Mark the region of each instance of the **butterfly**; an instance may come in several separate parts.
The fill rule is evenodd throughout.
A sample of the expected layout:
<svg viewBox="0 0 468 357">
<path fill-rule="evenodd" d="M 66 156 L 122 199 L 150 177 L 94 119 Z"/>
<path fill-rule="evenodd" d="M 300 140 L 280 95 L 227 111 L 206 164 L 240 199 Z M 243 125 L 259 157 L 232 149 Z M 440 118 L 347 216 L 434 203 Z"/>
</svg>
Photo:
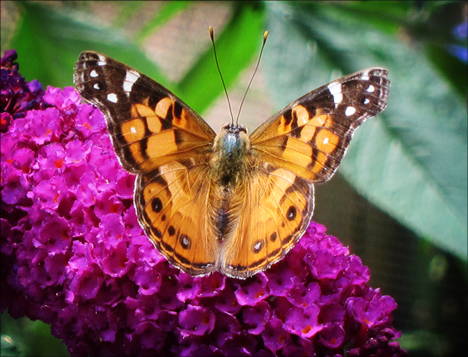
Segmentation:
<svg viewBox="0 0 468 357">
<path fill-rule="evenodd" d="M 369 68 L 341 78 L 312 91 L 293 102 L 264 122 L 249 136 L 242 125 L 226 124 L 218 134 L 192 109 L 162 85 L 139 72 L 103 54 L 88 51 L 81 53 L 75 66 L 74 83 L 82 98 L 98 107 L 104 114 L 115 151 L 123 167 L 129 172 L 137 175 L 134 191 L 134 203 L 140 225 L 158 250 L 172 265 L 193 276 L 202 276 L 217 271 L 227 276 L 244 279 L 266 269 L 283 258 L 294 246 L 306 231 L 314 211 L 314 185 L 328 181 L 335 173 L 349 145 L 356 128 L 367 119 L 380 113 L 387 105 L 390 84 L 387 70 L 379 67 Z"/>
</svg>

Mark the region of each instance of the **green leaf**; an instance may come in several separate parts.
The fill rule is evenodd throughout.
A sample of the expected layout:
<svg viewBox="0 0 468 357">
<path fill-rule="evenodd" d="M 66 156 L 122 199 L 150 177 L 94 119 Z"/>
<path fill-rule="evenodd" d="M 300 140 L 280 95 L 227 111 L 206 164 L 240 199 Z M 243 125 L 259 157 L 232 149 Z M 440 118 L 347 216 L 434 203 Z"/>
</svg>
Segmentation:
<svg viewBox="0 0 468 357">
<path fill-rule="evenodd" d="M 265 65 L 275 101 L 279 109 L 301 95 L 342 75 L 373 66 L 388 67 L 392 83 L 388 108 L 382 114 L 366 123 L 357 131 L 340 171 L 355 188 L 372 202 L 423 237 L 463 259 L 467 260 L 467 139 L 466 106 L 452 84 L 435 68 L 422 51 L 410 46 L 396 38 L 377 30 L 375 26 L 351 14 L 346 14 L 333 3 L 296 4 L 292 5 L 269 1 L 268 6 L 267 24 L 271 31 L 269 45 L 265 52 Z"/>
<path fill-rule="evenodd" d="M 460 97 L 466 97 L 467 93 L 468 79 L 468 66 L 455 57 L 447 54 L 447 49 L 439 45 L 429 44 L 426 47 L 426 53 L 428 57 L 442 74 L 449 80 L 449 84 L 452 85 Z"/>
<path fill-rule="evenodd" d="M 413 2 L 405 1 L 398 2 L 392 1 L 349 1 L 335 4 L 333 13 L 328 14 L 338 20 L 344 17 L 350 17 L 350 16 L 356 20 L 365 22 L 372 25 L 380 31 L 392 34 L 396 34 L 401 29 L 401 25 L 405 22 L 408 14 L 414 6 Z"/>
<path fill-rule="evenodd" d="M 28 80 L 37 79 L 44 85 L 60 87 L 72 85 L 73 71 L 74 65 L 80 53 L 85 50 L 94 50 L 108 55 L 133 67 L 166 85 L 168 81 L 160 72 L 154 63 L 148 60 L 142 51 L 120 31 L 97 27 L 92 25 L 96 22 L 92 17 L 67 7 L 66 12 L 61 10 L 54 10 L 48 6 L 33 2 L 17 2 L 21 12 L 21 24 L 12 42 L 12 48 L 16 49 L 18 53 L 21 73 Z"/>
<path fill-rule="evenodd" d="M 50 326 L 42 321 L 33 321 L 25 317 L 15 319 L 5 312 L 0 316 L 2 336 L 1 347 L 1 356 L 45 356 L 49 357 L 56 356 L 70 356 L 62 341 L 51 335 Z"/>
<path fill-rule="evenodd" d="M 159 27 L 161 26 L 176 14 L 184 9 L 189 5 L 189 1 L 168 1 L 164 3 L 164 4 L 162 9 L 155 13 L 152 19 L 146 23 L 136 36 L 137 41 L 140 43 L 148 36 L 153 32 Z"/>
<path fill-rule="evenodd" d="M 258 52 L 262 39 L 264 20 L 264 8 L 261 3 L 239 2 L 231 19 L 219 36 L 215 33 L 216 48 L 219 62 L 225 83 L 228 88 L 235 82 L 242 70 L 246 68 Z M 212 48 L 210 46 L 180 82 L 175 92 L 190 106 L 200 114 L 207 109 L 214 100 L 224 91 L 217 70 Z"/>
<path fill-rule="evenodd" d="M 123 1 L 115 4 L 116 6 L 120 6 L 120 10 L 118 14 L 112 24 L 112 27 L 116 28 L 120 28 L 124 26 L 131 17 L 138 12 L 141 8 L 145 6 L 147 2 L 145 1 Z"/>
</svg>

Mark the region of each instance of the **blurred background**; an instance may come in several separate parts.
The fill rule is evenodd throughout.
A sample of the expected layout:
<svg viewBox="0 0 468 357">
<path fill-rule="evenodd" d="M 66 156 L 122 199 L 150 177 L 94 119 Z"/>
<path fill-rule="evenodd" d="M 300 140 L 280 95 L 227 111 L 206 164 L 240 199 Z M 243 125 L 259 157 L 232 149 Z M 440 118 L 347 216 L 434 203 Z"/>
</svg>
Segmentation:
<svg viewBox="0 0 468 357">
<path fill-rule="evenodd" d="M 37 78 L 44 86 L 71 87 L 74 63 L 83 49 L 102 52 L 148 75 L 167 87 L 206 119 L 215 130 L 231 120 L 213 54 L 207 26 L 214 27 L 217 52 L 222 73 L 228 89 L 235 117 L 256 63 L 264 30 L 270 32 L 259 69 L 243 106 L 240 121 L 251 132 L 270 116 L 300 96 L 334 79 L 371 66 L 388 67 L 392 84 L 388 107 L 383 113 L 367 122 L 358 131 L 337 175 L 328 183 L 317 188 L 314 221 L 321 223 L 368 266 L 371 272 L 370 285 L 395 299 L 399 307 L 394 313 L 394 326 L 404 333 L 399 343 L 413 356 L 458 356 L 468 350 L 467 242 L 467 2 L 451 1 L 247 2 L 147 1 L 41 1 L 37 2 L 1 1 L 1 51 L 17 49 L 21 74 L 29 81 Z M 65 347 L 51 335 L 47 325 L 26 319 L 12 320 L 5 311 L 1 317 L 1 356 L 57 356 L 68 355 Z"/>
</svg>

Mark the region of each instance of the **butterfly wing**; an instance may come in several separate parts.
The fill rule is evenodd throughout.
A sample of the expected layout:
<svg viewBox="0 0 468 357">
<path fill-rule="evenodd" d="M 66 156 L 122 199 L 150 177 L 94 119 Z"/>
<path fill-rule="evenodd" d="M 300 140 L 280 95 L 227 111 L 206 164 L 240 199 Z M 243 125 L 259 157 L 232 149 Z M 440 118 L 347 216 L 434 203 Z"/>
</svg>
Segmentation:
<svg viewBox="0 0 468 357">
<path fill-rule="evenodd" d="M 209 218 L 212 214 L 209 203 L 209 193 L 213 185 L 208 167 L 195 161 L 180 162 L 174 161 L 161 166 L 156 170 L 148 174 L 138 176 L 136 184 L 135 197 L 135 204 L 140 222 L 146 233 L 151 239 L 160 252 L 174 265 L 193 276 L 205 275 L 218 269 L 219 247 Z"/>
<path fill-rule="evenodd" d="M 98 107 L 105 116 L 109 132 L 115 149 L 123 166 L 128 172 L 141 173 L 149 172 L 165 163 L 201 155 L 210 147 L 215 136 L 214 132 L 205 121 L 188 106 L 167 89 L 158 83 L 141 73 L 111 58 L 95 52 L 82 52 L 75 66 L 74 81 L 76 89 L 84 99 Z"/>
<path fill-rule="evenodd" d="M 315 183 L 322 183 L 328 181 L 335 173 L 348 147 L 356 128 L 369 118 L 381 112 L 387 105 L 390 83 L 387 69 L 375 67 L 351 74 L 321 87 L 307 94 L 290 104 L 259 127 L 250 136 L 253 150 L 263 161 L 275 163 L 290 170 L 300 176 Z"/>
<path fill-rule="evenodd" d="M 145 75 L 117 61 L 96 52 L 83 52 L 76 63 L 74 78 L 76 88 L 82 97 L 99 108 L 105 117 L 113 145 L 121 163 L 127 171 L 138 174 L 135 186 L 135 204 L 140 224 L 158 249 L 170 262 L 192 275 L 204 275 L 215 269 L 218 254 L 211 229 L 206 223 L 209 216 L 208 199 L 211 182 L 208 173 L 209 154 L 215 134 L 205 121 L 171 92 Z"/>
<path fill-rule="evenodd" d="M 256 170 L 249 174 L 237 195 L 241 197 L 243 210 L 239 218 L 236 228 L 230 238 L 225 240 L 223 248 L 221 265 L 223 273 L 229 276 L 240 278 L 246 278 L 266 269 L 283 258 L 286 254 L 298 241 L 309 224 L 313 211 L 314 184 L 296 175 L 287 169 L 263 162 L 259 162 Z"/>
<path fill-rule="evenodd" d="M 244 278 L 267 268 L 281 259 L 296 243 L 302 237 L 312 217 L 314 206 L 314 184 L 328 181 L 336 171 L 348 147 L 356 128 L 369 118 L 378 114 L 386 107 L 390 84 L 387 70 L 382 68 L 371 68 L 344 77 L 312 91 L 289 105 L 272 117 L 252 133 L 250 137 L 256 170 L 250 172 L 240 196 L 244 197 L 243 207 L 246 212 L 240 216 L 235 234 L 227 241 L 223 250 L 223 269 L 227 275 Z"/>
</svg>

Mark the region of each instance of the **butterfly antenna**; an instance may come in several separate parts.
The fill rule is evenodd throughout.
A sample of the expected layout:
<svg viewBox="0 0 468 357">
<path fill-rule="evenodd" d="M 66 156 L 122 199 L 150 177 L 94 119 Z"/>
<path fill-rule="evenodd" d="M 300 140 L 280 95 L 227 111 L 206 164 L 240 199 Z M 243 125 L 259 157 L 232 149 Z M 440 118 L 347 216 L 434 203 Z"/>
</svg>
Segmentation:
<svg viewBox="0 0 468 357">
<path fill-rule="evenodd" d="M 245 99 L 248 92 L 252 83 L 259 66 L 263 51 L 268 35 L 269 31 L 265 31 L 263 37 L 263 41 L 261 49 L 254 72 L 251 78 L 244 95 L 241 102 L 238 113 L 236 119 L 236 124 L 238 124 L 239 118 Z"/>
<path fill-rule="evenodd" d="M 227 100 L 231 117 L 231 121 L 233 125 L 234 123 L 234 119 L 232 111 L 232 109 L 230 101 L 226 87 L 220 68 L 217 56 L 214 38 L 213 28 L 209 25 L 209 32 L 213 47 L 214 54 L 215 60 L 217 67 L 223 86 Z"/>
</svg>

